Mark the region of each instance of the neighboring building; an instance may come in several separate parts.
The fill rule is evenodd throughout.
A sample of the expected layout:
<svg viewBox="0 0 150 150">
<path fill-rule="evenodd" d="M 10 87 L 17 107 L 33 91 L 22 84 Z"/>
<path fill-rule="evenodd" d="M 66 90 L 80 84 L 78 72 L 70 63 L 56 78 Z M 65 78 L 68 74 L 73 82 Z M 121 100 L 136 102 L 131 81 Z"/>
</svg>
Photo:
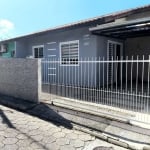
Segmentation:
<svg viewBox="0 0 150 150">
<path fill-rule="evenodd" d="M 10 58 L 15 57 L 15 48 L 16 50 L 15 46 L 15 42 L 11 41 L 10 42 L 6 42 L 6 43 L 1 45 L 0 50 L 0 57 L 5 58 Z"/>
</svg>

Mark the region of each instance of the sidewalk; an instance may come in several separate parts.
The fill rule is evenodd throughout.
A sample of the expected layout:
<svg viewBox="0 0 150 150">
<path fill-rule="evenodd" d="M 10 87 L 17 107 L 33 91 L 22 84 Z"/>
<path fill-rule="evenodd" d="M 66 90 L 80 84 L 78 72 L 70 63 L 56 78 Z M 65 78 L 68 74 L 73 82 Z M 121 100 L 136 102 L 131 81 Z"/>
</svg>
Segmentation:
<svg viewBox="0 0 150 150">
<path fill-rule="evenodd" d="M 71 128 L 69 129 L 57 123 L 49 122 L 40 119 L 15 110 L 0 105 L 0 149 L 3 150 L 93 150 L 95 147 L 100 146 L 104 146 L 108 148 L 113 148 L 113 150 L 125 150 L 125 148 L 122 148 L 95 138 L 95 137 L 83 132 L 75 130 L 76 129 Z"/>
<path fill-rule="evenodd" d="M 125 129 L 121 123 L 116 124 L 116 123 L 112 121 L 107 127 L 106 125 L 104 129 L 103 127 L 103 132 L 97 132 L 76 124 L 74 122 L 70 121 L 72 116 L 66 117 L 66 109 L 57 107 L 49 104 L 44 103 L 38 104 L 34 104 L 26 101 L 23 103 L 16 99 L 9 98 L 5 96 L 0 96 L 0 104 L 1 104 L 14 108 L 18 109 L 33 116 L 35 116 L 54 123 L 55 124 L 59 124 L 59 126 L 70 129 L 77 129 L 88 133 L 92 135 L 102 139 L 108 142 L 127 148 L 131 149 L 135 149 L 146 150 L 150 149 L 149 144 L 150 146 L 150 141 L 149 130 L 143 130 L 141 127 L 141 134 L 137 133 L 136 131 L 134 132 L 129 129 L 129 130 Z M 78 115 L 74 118 L 79 121 L 83 118 L 79 118 Z M 98 126 L 102 126 L 104 125 L 98 124 Z M 145 131 L 148 131 L 146 134 Z M 59 111 L 60 109 L 61 113 Z M 124 137 L 129 137 L 127 138 Z M 118 127 L 119 125 L 119 129 Z"/>
</svg>

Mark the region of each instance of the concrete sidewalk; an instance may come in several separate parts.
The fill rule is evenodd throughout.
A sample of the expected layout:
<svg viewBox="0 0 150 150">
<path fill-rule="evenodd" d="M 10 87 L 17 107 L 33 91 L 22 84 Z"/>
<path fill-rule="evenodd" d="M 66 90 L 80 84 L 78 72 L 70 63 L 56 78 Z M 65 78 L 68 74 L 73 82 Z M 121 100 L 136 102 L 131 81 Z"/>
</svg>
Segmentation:
<svg viewBox="0 0 150 150">
<path fill-rule="evenodd" d="M 100 138 L 108 142 L 124 147 L 124 148 L 144 150 L 150 149 L 150 130 L 142 129 L 144 128 L 135 127 L 119 122 L 111 120 L 109 120 L 105 118 L 101 118 L 87 114 L 84 114 L 80 112 L 74 110 L 68 109 L 61 107 L 59 107 L 52 105 L 44 103 L 36 104 L 36 105 L 32 103 L 27 102 L 27 101 L 22 104 L 22 100 L 21 102 L 17 99 L 12 99 L 5 96 L 0 96 L 0 104 L 2 104 L 11 107 L 16 108 L 33 116 L 35 116 L 41 118 L 45 120 L 52 121 L 52 122 L 64 127 L 70 129 L 74 128 L 88 133 L 92 135 Z M 93 124 L 93 129 L 89 128 L 88 127 L 89 124 Z M 95 129 L 101 129 L 99 130 L 93 130 Z M 88 126 L 83 126 L 85 124 Z"/>
</svg>

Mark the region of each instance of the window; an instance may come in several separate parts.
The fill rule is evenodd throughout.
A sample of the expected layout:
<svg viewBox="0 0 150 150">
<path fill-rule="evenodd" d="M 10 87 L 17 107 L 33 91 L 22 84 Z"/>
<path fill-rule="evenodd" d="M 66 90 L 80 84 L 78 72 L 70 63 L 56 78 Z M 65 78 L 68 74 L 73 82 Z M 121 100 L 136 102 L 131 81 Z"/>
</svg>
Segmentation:
<svg viewBox="0 0 150 150">
<path fill-rule="evenodd" d="M 43 46 L 34 46 L 33 49 L 33 54 L 34 58 L 43 58 Z"/>
<path fill-rule="evenodd" d="M 60 50 L 61 64 L 66 65 L 64 64 L 68 65 L 67 64 L 69 65 L 78 64 L 79 56 L 79 41 L 68 41 L 70 42 L 66 42 L 60 43 Z"/>
</svg>

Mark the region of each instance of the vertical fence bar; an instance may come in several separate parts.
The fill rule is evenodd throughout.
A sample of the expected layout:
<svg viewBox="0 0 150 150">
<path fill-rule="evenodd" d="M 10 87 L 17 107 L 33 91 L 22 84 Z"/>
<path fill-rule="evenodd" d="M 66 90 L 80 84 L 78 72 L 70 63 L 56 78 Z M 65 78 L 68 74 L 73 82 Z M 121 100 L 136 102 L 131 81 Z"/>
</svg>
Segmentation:
<svg viewBox="0 0 150 150">
<path fill-rule="evenodd" d="M 60 95 L 63 96 L 63 69 L 64 59 L 61 59 L 61 67 L 60 65 L 61 76 L 60 81 L 61 79 L 61 84 Z"/>
<path fill-rule="evenodd" d="M 138 74 L 139 70 L 138 72 L 139 59 L 137 55 L 137 59 L 136 62 L 137 60 L 136 65 L 137 63 L 136 72 L 136 100 L 135 104 L 136 103 L 135 105 L 137 108 L 138 104 L 138 98 L 137 100 L 138 96 L 137 98 L 138 92 L 138 78 L 139 78 Z"/>
<path fill-rule="evenodd" d="M 90 61 L 88 56 L 88 61 L 87 65 L 88 69 L 88 85 L 87 90 L 88 90 L 87 94 L 87 98 L 90 102 L 90 87 L 89 89 L 90 85 L 90 74 L 89 61 Z"/>
<path fill-rule="evenodd" d="M 84 58 L 84 64 L 83 62 L 84 66 L 84 97 L 86 101 L 86 89 L 87 85 L 86 84 L 87 82 L 86 81 L 87 79 L 85 78 L 89 75 L 86 76 L 87 73 L 86 70 L 87 72 L 86 67 L 87 63 L 86 62 L 86 58 Z"/>
<path fill-rule="evenodd" d="M 58 82 L 57 85 L 58 83 L 58 90 L 57 88 L 58 92 L 57 91 L 59 97 L 60 92 L 59 94 L 60 87 L 59 78 L 60 74 L 59 76 L 60 69 L 59 71 L 60 67 L 60 63 L 58 62 L 60 62 L 58 57 L 57 62 L 57 71 L 58 69 L 57 74 L 57 76 L 58 80 L 57 78 Z"/>
<path fill-rule="evenodd" d="M 67 66 L 65 66 L 65 86 L 64 84 L 65 92 L 65 97 L 68 97 L 68 88 L 69 90 L 68 85 L 68 68 L 70 67 L 71 63 L 70 59 L 69 61 L 69 65 Z"/>
<path fill-rule="evenodd" d="M 71 68 L 69 65 L 68 72 L 69 75 L 68 80 L 68 94 L 70 98 L 71 96 L 71 89 L 72 87 L 71 82 L 71 78 L 70 80 L 71 76 L 70 68 Z"/>
<path fill-rule="evenodd" d="M 75 79 L 74 92 L 74 98 L 76 101 L 77 97 L 77 66 L 76 65 L 74 66 L 75 70 Z"/>
<path fill-rule="evenodd" d="M 145 107 L 144 104 L 144 75 L 145 67 L 144 69 L 145 65 L 144 60 L 144 55 L 143 55 L 142 68 L 142 99 L 143 111 L 145 111 L 144 108 Z M 142 113 L 142 110 L 141 111 Z"/>
<path fill-rule="evenodd" d="M 52 96 L 53 98 L 51 91 L 51 83 L 49 82 L 51 82 L 50 78 L 51 80 L 50 76 L 50 72 L 48 68 L 50 68 L 52 62 L 49 60 L 51 58 L 48 58 L 48 64 L 47 62 L 48 67 L 47 65 L 48 77 L 48 83 L 49 89 L 48 90 L 51 96 L 51 100 L 52 100 Z"/>
<path fill-rule="evenodd" d="M 83 72 L 82 68 L 83 70 L 82 64 L 83 66 L 82 58 L 81 56 L 81 58 L 80 67 L 81 65 L 80 70 L 80 80 L 81 78 L 80 85 L 80 99 L 83 99 L 83 81 L 82 70 Z"/>
<path fill-rule="evenodd" d="M 79 101 L 80 99 L 80 87 L 81 89 L 80 82 L 81 82 L 80 79 L 80 61 L 78 61 L 78 70 L 77 68 L 78 72 L 77 70 L 78 74 L 78 81 L 77 90 L 78 92 L 77 91 Z"/>
<path fill-rule="evenodd" d="M 144 76 L 144 55 L 143 55 L 142 68 L 142 95 L 143 93 L 143 88 Z"/>
<path fill-rule="evenodd" d="M 107 69 L 106 68 L 107 72 L 107 75 L 106 73 L 107 77 L 106 80 L 107 78 L 107 92 L 108 90 L 108 83 L 109 85 L 108 81 L 109 83 L 108 79 L 109 69 L 108 71 L 109 62 L 109 58 L 107 63 L 106 61 L 106 65 Z"/>
<path fill-rule="evenodd" d="M 121 85 L 120 98 L 122 102 L 119 102 L 121 108 L 122 104 L 124 108 L 124 103 L 123 94 L 122 90 L 123 92 L 123 73 L 122 75 L 123 71 L 123 56 L 121 56 L 121 61 L 120 59 L 121 67 L 120 65 L 121 76 L 121 80 L 120 78 Z"/>
<path fill-rule="evenodd" d="M 57 72 L 56 73 L 57 62 L 55 57 L 54 70 L 54 74 L 55 74 L 54 78 L 55 82 L 54 80 L 55 84 L 55 94 L 57 97 L 57 86 L 56 82 L 57 78 L 56 80 Z"/>
<path fill-rule="evenodd" d="M 109 74 L 110 74 L 109 70 L 110 68 L 109 67 L 110 61 L 109 58 L 107 63 L 106 64 L 107 69 L 106 67 L 107 71 L 107 75 L 106 73 L 107 77 L 107 84 L 106 97 L 106 105 L 108 105 L 109 99 L 109 91 L 108 93 L 109 89 L 108 87 L 109 85 Z"/>
<path fill-rule="evenodd" d="M 98 97 L 98 104 L 101 100 L 101 63 L 100 62 L 101 58 L 99 56 L 99 62 L 98 60 L 99 68 L 98 72 L 99 78 L 99 89 L 97 90 L 99 90 L 98 94 L 99 92 Z"/>
<path fill-rule="evenodd" d="M 93 62 L 93 56 L 91 60 L 91 61 L 88 63 L 90 64 L 89 69 L 91 65 L 91 70 L 90 75 L 91 73 L 90 82 L 91 80 L 90 84 L 90 88 L 88 88 L 92 90 L 90 90 L 91 92 L 90 91 L 91 94 L 91 99 L 90 99 L 92 103 L 93 99 L 93 71 L 94 73 L 93 68 L 94 68 L 93 65 L 95 63 L 89 63 L 92 62 Z"/>
<path fill-rule="evenodd" d="M 110 60 L 112 60 L 112 64 L 111 75 L 111 100 L 110 105 L 112 106 L 113 99 L 112 95 L 113 97 L 113 82 L 114 78 L 113 80 L 114 76 L 114 68 L 113 57 L 112 55 L 112 59 Z"/>
<path fill-rule="evenodd" d="M 121 83 L 121 93 L 122 91 L 122 87 L 123 89 L 122 85 L 123 87 L 122 82 L 123 74 L 122 76 L 123 68 L 123 56 L 121 56 L 121 61 L 120 59 L 121 67 L 120 65 L 121 77 L 120 81 Z"/>
<path fill-rule="evenodd" d="M 128 56 L 126 56 L 126 91 L 127 93 L 128 83 Z"/>
<path fill-rule="evenodd" d="M 64 98 L 65 95 L 65 91 L 64 87 L 65 83 L 65 72 L 64 68 L 65 70 L 65 65 L 63 64 L 62 68 L 63 72 L 62 70 L 63 74 L 63 79 L 62 90 L 62 94 Z M 63 59 L 64 63 L 68 63 L 64 60 Z"/>
<path fill-rule="evenodd" d="M 126 102 L 127 101 L 128 104 L 128 56 L 126 56 L 126 86 L 124 94 L 124 98 Z M 129 104 L 128 109 L 130 106 Z"/>
<path fill-rule="evenodd" d="M 48 77 L 49 77 L 48 73 L 49 75 L 48 70 L 48 61 L 47 57 L 45 62 L 44 66 L 45 64 L 45 69 L 46 81 L 46 87 L 45 89 L 48 93 L 49 91 L 47 90 L 49 90 Z"/>
<path fill-rule="evenodd" d="M 131 66 L 131 94 L 132 92 L 132 85 L 133 73 L 132 75 L 133 71 L 133 57 L 132 55 Z"/>
<path fill-rule="evenodd" d="M 72 66 L 70 66 L 70 69 L 71 73 L 70 71 L 71 75 L 71 98 L 74 98 L 74 71 Z"/>
<path fill-rule="evenodd" d="M 52 75 L 52 80 L 51 93 L 53 94 L 54 98 L 56 98 L 55 91 L 54 92 L 55 88 L 54 85 L 55 87 L 55 77 L 54 70 L 52 69 L 51 70 L 50 72 L 52 73 L 51 77 Z M 55 58 L 53 58 L 53 62 L 50 67 L 51 68 L 55 68 L 54 67 L 55 63 Z"/>
<path fill-rule="evenodd" d="M 116 62 L 116 93 L 117 93 L 115 97 L 116 97 L 116 103 L 115 101 L 116 104 L 114 105 L 118 106 L 118 81 L 117 83 L 118 79 L 118 57 L 117 55 Z"/>
<path fill-rule="evenodd" d="M 149 104 L 150 97 L 149 92 L 149 82 L 150 82 L 149 78 L 150 74 L 150 56 L 149 54 L 149 58 L 148 61 L 149 59 L 148 66 L 148 79 L 147 92 L 147 113 L 149 113 L 149 109 L 150 105 L 149 107 L 150 102 Z"/>
<path fill-rule="evenodd" d="M 95 71 L 94 75 L 95 73 L 94 80 L 95 78 L 94 84 L 94 88 L 95 86 L 94 91 L 94 102 L 97 103 L 96 99 L 97 101 L 97 67 L 96 69 L 97 65 L 97 58 L 96 56 L 94 65 L 95 67 Z"/>
<path fill-rule="evenodd" d="M 105 76 L 104 72 L 105 74 L 104 70 L 105 72 L 104 65 L 104 56 L 103 59 L 103 96 L 102 100 L 103 98 L 102 102 L 104 103 L 104 91 L 105 89 L 104 90 L 105 80 Z"/>
</svg>

